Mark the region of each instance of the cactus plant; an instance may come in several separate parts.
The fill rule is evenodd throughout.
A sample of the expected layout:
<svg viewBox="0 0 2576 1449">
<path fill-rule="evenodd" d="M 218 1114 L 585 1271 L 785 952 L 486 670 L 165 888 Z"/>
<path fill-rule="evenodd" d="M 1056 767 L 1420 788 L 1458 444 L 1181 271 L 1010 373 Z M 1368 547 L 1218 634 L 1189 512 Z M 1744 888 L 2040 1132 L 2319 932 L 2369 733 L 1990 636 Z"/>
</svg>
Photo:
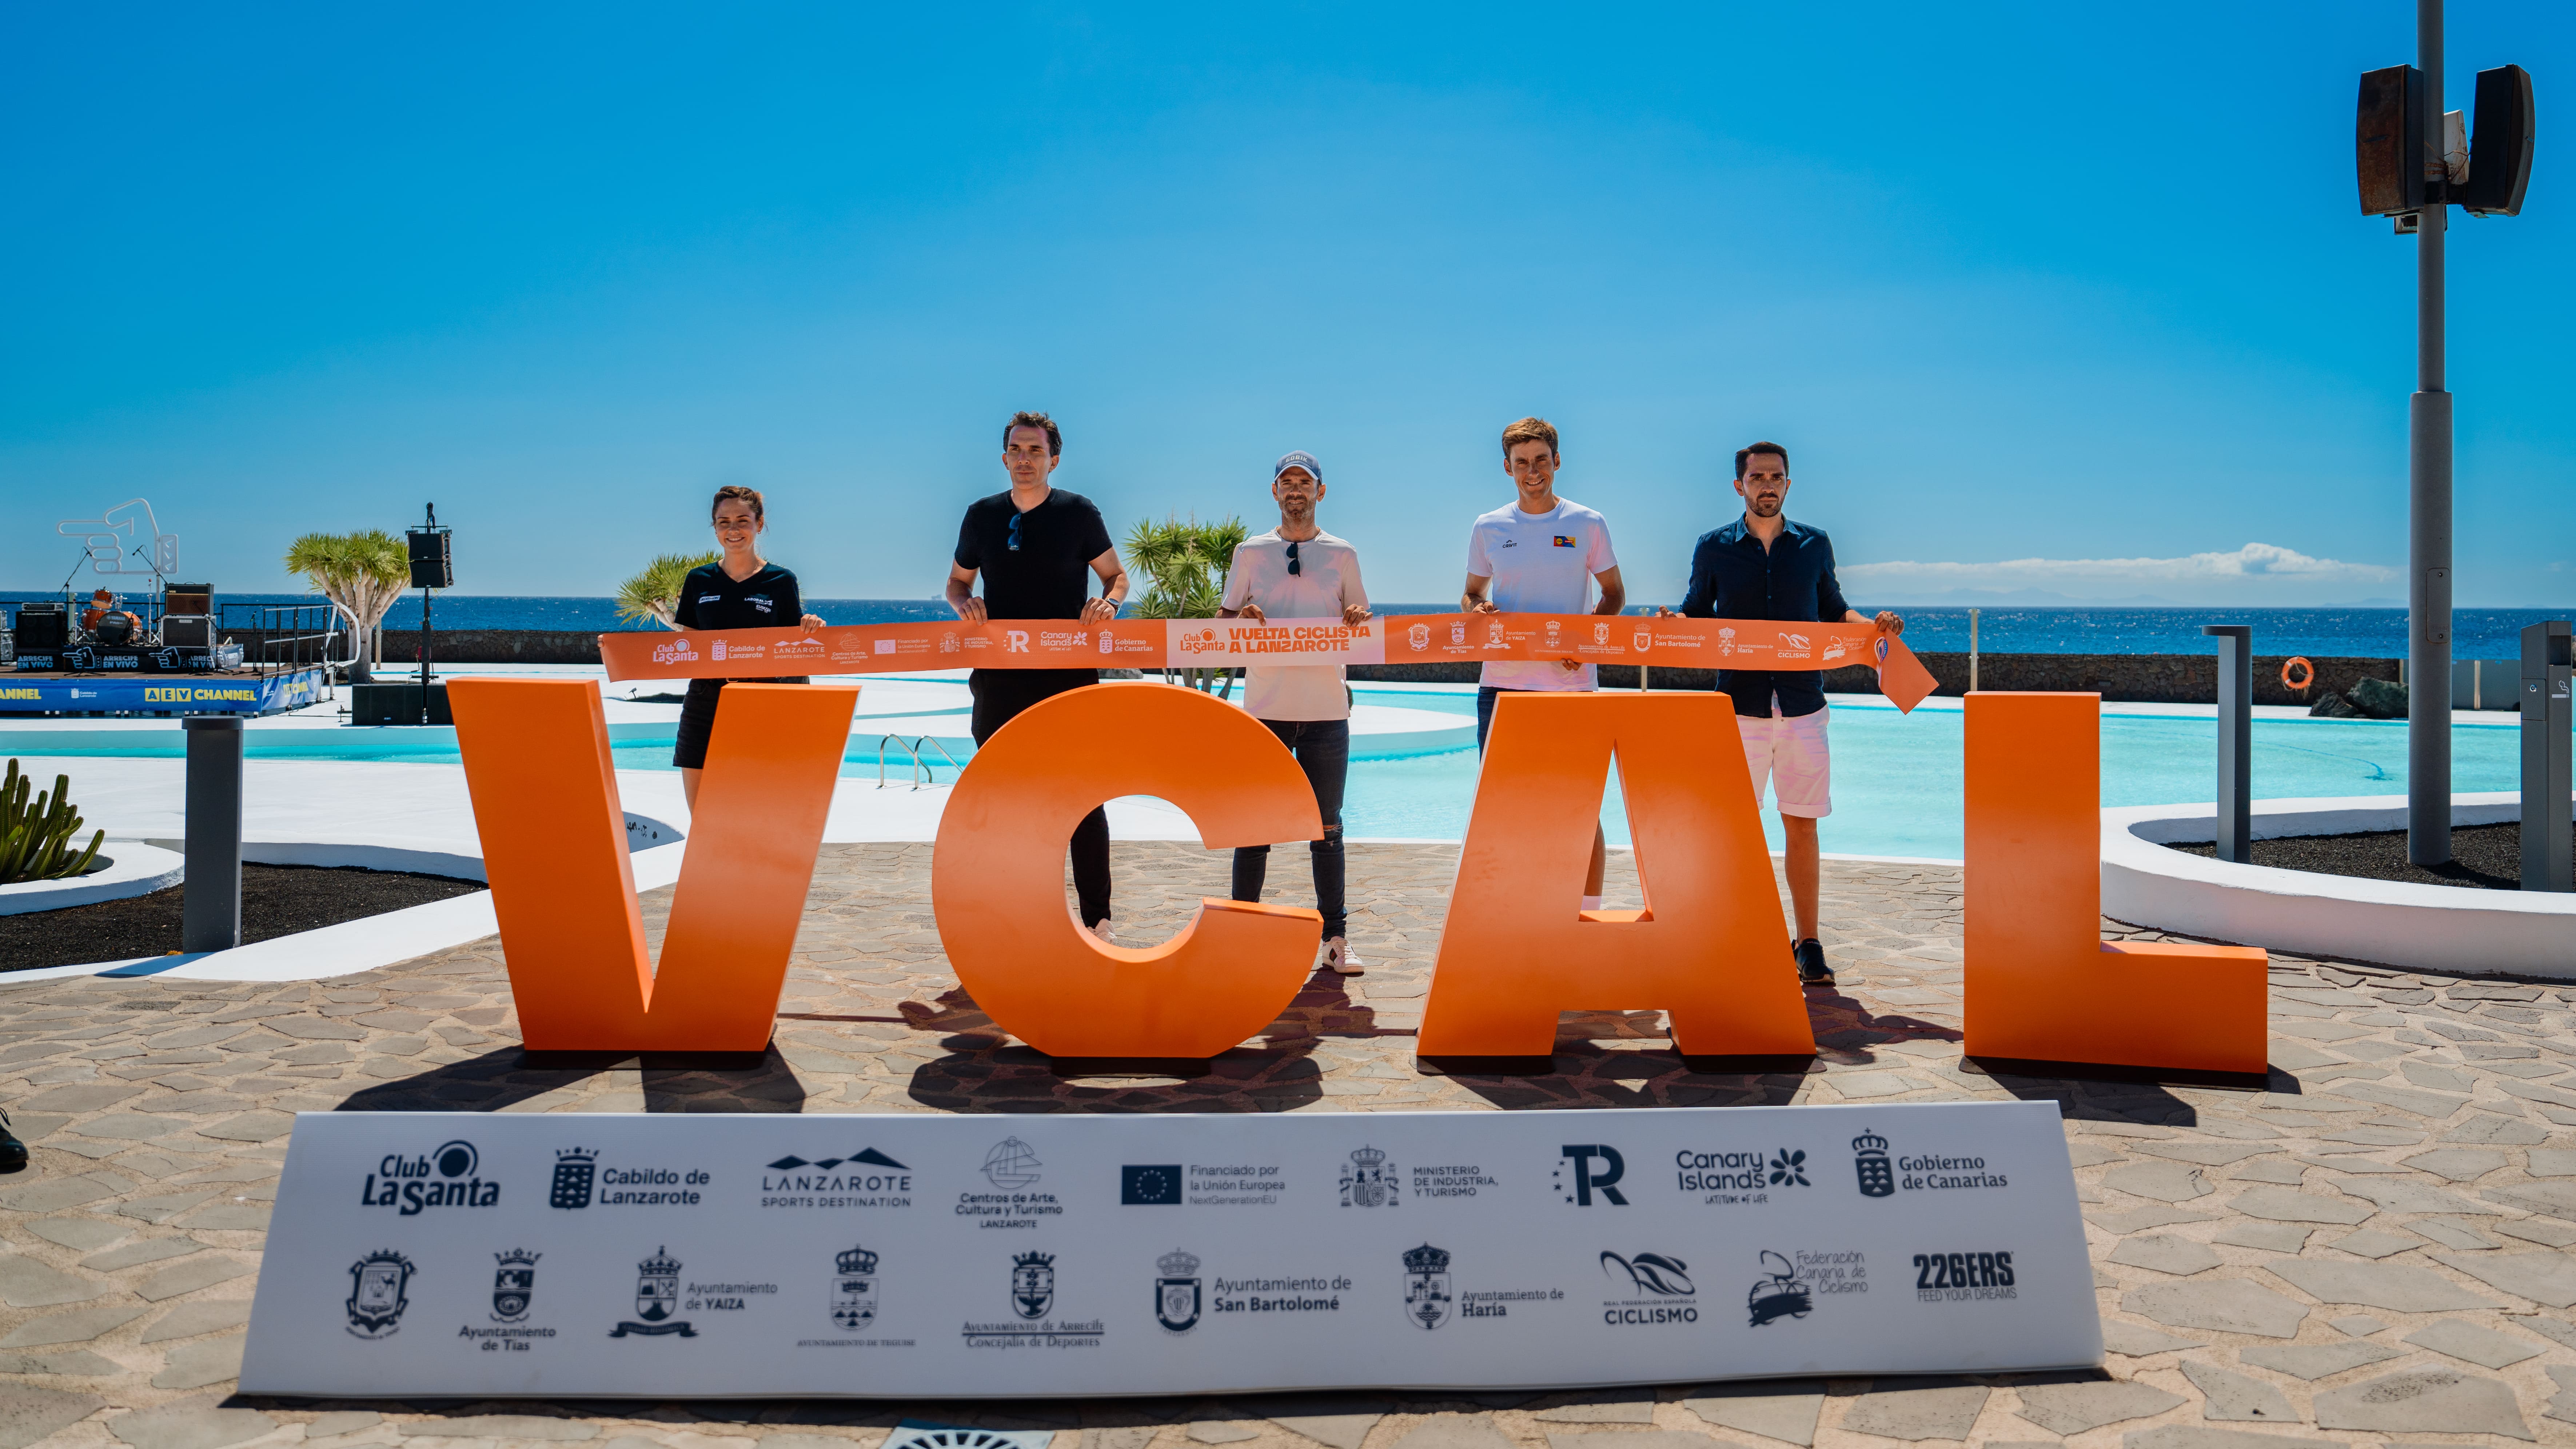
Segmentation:
<svg viewBox="0 0 2576 1449">
<path fill-rule="evenodd" d="M 28 799 L 31 778 L 21 775 L 17 759 L 9 760 L 4 778 L 0 778 L 0 884 L 72 877 L 88 872 L 103 842 L 104 830 L 95 832 L 85 851 L 73 854 L 71 840 L 84 821 L 68 802 L 68 775 L 59 775 L 51 795 L 38 793 L 31 808 Z"/>
</svg>

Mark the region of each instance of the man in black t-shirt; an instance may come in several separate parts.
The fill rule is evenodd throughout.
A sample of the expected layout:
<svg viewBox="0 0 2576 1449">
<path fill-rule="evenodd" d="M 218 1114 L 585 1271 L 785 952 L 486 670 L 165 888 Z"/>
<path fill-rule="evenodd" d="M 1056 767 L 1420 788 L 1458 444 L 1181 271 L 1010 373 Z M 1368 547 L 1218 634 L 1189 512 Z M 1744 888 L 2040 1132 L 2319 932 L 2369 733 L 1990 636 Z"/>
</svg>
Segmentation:
<svg viewBox="0 0 2576 1449">
<path fill-rule="evenodd" d="M 975 624 L 991 619 L 1061 619 L 1097 623 L 1114 618 L 1128 591 L 1127 577 L 1098 508 L 1083 496 L 1052 488 L 1049 478 L 1060 460 L 1060 430 L 1045 413 L 1022 411 L 1005 426 L 1003 460 L 1012 484 L 1007 491 L 972 502 L 963 519 L 945 595 L 962 620 Z M 1005 723 L 1044 698 L 1098 682 L 1096 669 L 977 670 L 971 671 L 972 735 L 979 747 Z M 1105 941 L 1112 939 L 1106 809 L 1094 809 L 1076 828 L 1069 844 L 1081 923 Z M 1102 595 L 1089 597 L 1089 574 L 1101 580 Z M 973 593 L 980 573 L 984 596 Z"/>
</svg>

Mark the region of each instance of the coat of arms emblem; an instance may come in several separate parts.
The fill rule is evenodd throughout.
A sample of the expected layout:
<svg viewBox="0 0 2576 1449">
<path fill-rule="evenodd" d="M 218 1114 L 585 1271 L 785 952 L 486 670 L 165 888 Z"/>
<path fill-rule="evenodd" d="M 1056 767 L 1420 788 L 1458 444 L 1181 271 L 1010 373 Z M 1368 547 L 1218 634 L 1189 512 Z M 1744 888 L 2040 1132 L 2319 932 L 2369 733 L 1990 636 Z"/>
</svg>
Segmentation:
<svg viewBox="0 0 2576 1449">
<path fill-rule="evenodd" d="M 573 1148 L 558 1150 L 549 1193 L 549 1207 L 571 1210 L 585 1209 L 591 1204 L 595 1184 L 597 1153 L 594 1149 Z"/>
<path fill-rule="evenodd" d="M 1465 645 L 1466 625 L 1463 620 L 1452 621 L 1450 628 L 1450 641 L 1453 646 L 1461 646 Z"/>
<path fill-rule="evenodd" d="M 1545 625 L 1545 635 L 1547 646 L 1556 647 L 1560 644 L 1561 626 L 1560 621 L 1550 618 Z"/>
<path fill-rule="evenodd" d="M 1399 1198 L 1399 1172 L 1382 1150 L 1365 1146 L 1350 1153 L 1340 1179 L 1341 1202 L 1343 1206 L 1368 1208 L 1397 1205 Z"/>
<path fill-rule="evenodd" d="M 1632 640 L 1632 647 L 1639 652 L 1647 652 L 1652 646 L 1652 635 L 1648 629 L 1640 628 L 1633 633 Z"/>
<path fill-rule="evenodd" d="M 1417 652 L 1427 651 L 1430 644 L 1430 627 L 1426 624 L 1414 624 L 1407 631 L 1410 647 Z"/>
<path fill-rule="evenodd" d="M 831 1305 L 831 1318 L 835 1325 L 845 1330 L 857 1330 L 869 1324 L 876 1315 L 876 1273 L 880 1255 L 861 1246 L 837 1253 Z"/>
<path fill-rule="evenodd" d="M 397 1331 L 399 1318 L 408 1306 L 407 1285 L 416 1268 L 406 1257 L 393 1250 L 379 1250 L 361 1259 L 349 1269 L 354 1284 L 346 1305 L 350 1333 L 363 1339 L 383 1339 Z"/>
<path fill-rule="evenodd" d="M 531 1309 L 535 1265 L 541 1255 L 521 1248 L 495 1254 L 497 1264 L 492 1295 L 492 1317 L 496 1322 L 516 1323 L 525 1319 Z"/>
<path fill-rule="evenodd" d="M 1720 628 L 1718 634 L 1720 643 L 1719 652 L 1723 655 L 1731 656 L 1735 649 L 1735 640 L 1736 630 L 1732 628 Z"/>
<path fill-rule="evenodd" d="M 1450 1252 L 1426 1244 L 1402 1254 L 1405 1270 L 1404 1310 L 1408 1320 L 1424 1330 L 1436 1329 L 1450 1317 L 1452 1298 L 1449 1273 Z"/>
<path fill-rule="evenodd" d="M 1052 1255 L 1041 1251 L 1014 1255 L 1010 1284 L 1011 1299 L 1015 1312 L 1023 1319 L 1035 1320 L 1044 1318 L 1052 1306 L 1055 1284 Z"/>
<path fill-rule="evenodd" d="M 1607 645 L 1611 626 L 1605 622 L 1594 624 L 1593 629 L 1594 641 L 1596 645 Z"/>
<path fill-rule="evenodd" d="M 639 1321 L 621 1321 L 609 1336 L 617 1339 L 633 1335 L 696 1337 L 690 1322 L 672 1318 L 680 1305 L 678 1285 L 682 1264 L 663 1248 L 639 1262 L 639 1273 L 634 1301 Z"/>
<path fill-rule="evenodd" d="M 1186 1252 L 1176 1250 L 1157 1259 L 1158 1276 L 1155 1282 L 1156 1317 L 1163 1329 L 1176 1334 L 1188 1332 L 1199 1320 L 1202 1302 L 1202 1281 L 1197 1275 L 1202 1260 Z"/>
</svg>

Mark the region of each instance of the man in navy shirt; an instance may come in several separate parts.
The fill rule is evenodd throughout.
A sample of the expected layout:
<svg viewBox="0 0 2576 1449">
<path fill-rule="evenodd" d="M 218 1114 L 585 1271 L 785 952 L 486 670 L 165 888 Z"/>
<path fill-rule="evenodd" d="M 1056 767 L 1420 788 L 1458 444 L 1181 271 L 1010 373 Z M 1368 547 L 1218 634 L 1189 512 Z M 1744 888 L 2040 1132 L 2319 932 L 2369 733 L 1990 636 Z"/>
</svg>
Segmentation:
<svg viewBox="0 0 2576 1449">
<path fill-rule="evenodd" d="M 1735 491 L 1744 501 L 1744 516 L 1698 539 L 1681 613 L 1693 617 L 1875 624 L 1884 633 L 1902 634 L 1903 620 L 1889 611 L 1872 618 L 1850 608 L 1836 581 L 1830 541 L 1822 530 L 1785 519 L 1782 510 L 1791 483 L 1785 447 L 1763 440 L 1735 453 Z M 1792 950 L 1801 984 L 1831 987 L 1835 981 L 1817 936 L 1820 859 L 1816 820 L 1830 813 L 1829 711 L 1817 671 L 1719 670 L 1718 688 L 1732 696 L 1758 806 L 1768 781 L 1772 785 L 1786 840 L 1786 872 L 1797 921 Z"/>
</svg>

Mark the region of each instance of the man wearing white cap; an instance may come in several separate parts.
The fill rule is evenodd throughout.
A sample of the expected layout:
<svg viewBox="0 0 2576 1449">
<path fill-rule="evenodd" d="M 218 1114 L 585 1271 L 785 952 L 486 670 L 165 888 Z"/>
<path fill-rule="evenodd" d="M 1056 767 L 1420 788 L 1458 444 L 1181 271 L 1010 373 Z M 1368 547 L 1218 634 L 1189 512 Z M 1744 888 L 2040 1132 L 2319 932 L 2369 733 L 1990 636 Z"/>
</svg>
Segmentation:
<svg viewBox="0 0 2576 1449">
<path fill-rule="evenodd" d="M 1355 625 L 1371 618 L 1355 551 L 1349 543 L 1321 531 L 1315 513 L 1325 491 L 1320 465 L 1310 453 L 1294 450 L 1276 461 L 1272 492 L 1281 514 L 1278 527 L 1236 546 L 1219 616 L 1252 620 L 1334 618 Z M 1349 753 L 1350 696 L 1340 664 L 1252 664 L 1245 668 L 1245 708 L 1288 747 L 1315 792 L 1325 836 L 1309 846 L 1318 908 L 1324 919 L 1325 963 L 1340 974 L 1357 974 L 1365 968 L 1348 944 L 1341 812 Z M 1261 898 L 1270 846 L 1239 847 L 1234 853 L 1232 899 L 1255 903 Z"/>
</svg>

